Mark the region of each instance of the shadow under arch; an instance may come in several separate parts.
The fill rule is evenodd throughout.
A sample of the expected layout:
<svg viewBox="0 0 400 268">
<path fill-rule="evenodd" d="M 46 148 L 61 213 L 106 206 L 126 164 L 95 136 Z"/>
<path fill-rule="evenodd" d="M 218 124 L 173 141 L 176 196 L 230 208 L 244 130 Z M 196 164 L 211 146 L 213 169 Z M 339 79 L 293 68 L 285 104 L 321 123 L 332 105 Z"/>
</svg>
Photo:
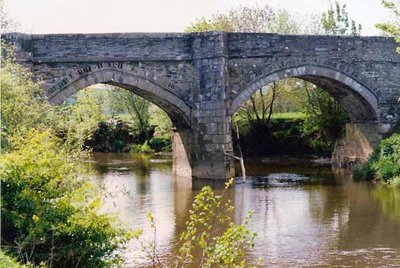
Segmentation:
<svg viewBox="0 0 400 268">
<path fill-rule="evenodd" d="M 88 73 L 81 76 L 74 80 L 55 92 L 49 95 L 49 103 L 60 104 L 67 98 L 80 90 L 92 85 L 100 83 L 112 85 L 120 87 L 130 91 L 139 96 L 155 104 L 165 111 L 168 115 L 176 128 L 181 129 L 190 129 L 190 117 L 191 109 L 189 105 L 178 96 L 155 81 L 153 81 L 147 77 L 145 77 L 114 68 L 107 68 Z"/>
<path fill-rule="evenodd" d="M 373 122 L 377 121 L 378 115 L 378 102 L 377 98 L 371 90 L 351 76 L 339 71 L 328 67 L 316 65 L 300 65 L 302 66 L 291 67 L 278 70 L 258 77 L 246 85 L 233 99 L 230 111 L 230 115 L 235 114 L 244 102 L 249 99 L 251 95 L 264 86 L 277 81 L 289 78 L 299 78 L 310 82 L 320 87 L 326 91 L 340 103 L 349 116 L 352 122 Z"/>
</svg>

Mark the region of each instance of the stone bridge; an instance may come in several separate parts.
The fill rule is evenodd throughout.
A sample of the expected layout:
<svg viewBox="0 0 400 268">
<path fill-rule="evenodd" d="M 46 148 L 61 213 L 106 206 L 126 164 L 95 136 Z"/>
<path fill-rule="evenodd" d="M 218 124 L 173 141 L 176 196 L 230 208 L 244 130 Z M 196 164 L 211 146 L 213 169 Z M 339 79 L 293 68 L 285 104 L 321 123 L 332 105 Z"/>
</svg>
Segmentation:
<svg viewBox="0 0 400 268">
<path fill-rule="evenodd" d="M 178 175 L 189 175 L 195 178 L 208 178 L 215 179 L 226 178 L 234 174 L 233 161 L 223 154 L 232 150 L 231 127 L 231 117 L 253 92 L 272 82 L 291 77 L 304 79 L 322 87 L 342 104 L 351 120 L 346 129 L 346 136 L 337 144 L 334 156 L 336 161 L 343 162 L 366 158 L 379 139 L 390 134 L 397 129 L 400 121 L 400 56 L 395 52 L 396 44 L 392 38 L 378 37 L 315 36 L 247 33 L 229 33 L 217 31 L 204 33 L 123 33 L 101 34 L 63 34 L 35 35 L 15 33 L 3 35 L 2 39 L 14 44 L 18 60 L 32 71 L 36 79 L 41 81 L 48 94 L 50 102 L 58 104 L 82 88 L 99 83 L 110 84 L 124 88 L 156 104 L 168 113 L 176 128 L 173 141 L 174 159 L 174 172 Z"/>
</svg>

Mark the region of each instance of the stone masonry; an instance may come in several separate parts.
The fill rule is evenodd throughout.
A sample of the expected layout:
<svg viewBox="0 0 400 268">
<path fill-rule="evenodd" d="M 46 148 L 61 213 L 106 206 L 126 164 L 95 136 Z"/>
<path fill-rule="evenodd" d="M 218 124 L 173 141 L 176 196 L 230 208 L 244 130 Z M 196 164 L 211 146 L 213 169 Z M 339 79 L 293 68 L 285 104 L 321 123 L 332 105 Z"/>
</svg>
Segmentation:
<svg viewBox="0 0 400 268">
<path fill-rule="evenodd" d="M 47 91 L 50 103 L 58 104 L 82 88 L 98 83 L 115 85 L 126 89 L 153 102 L 167 112 L 175 126 L 174 141 L 174 172 L 178 175 L 189 175 L 195 178 L 224 179 L 234 175 L 233 161 L 223 154 L 232 150 L 231 131 L 231 117 L 249 96 L 260 88 L 272 82 L 291 77 L 297 77 L 321 86 L 341 103 L 351 119 L 345 138 L 339 142 L 334 159 L 339 162 L 349 159 L 365 159 L 381 137 L 389 135 L 399 127 L 400 117 L 400 57 L 395 51 L 396 45 L 393 39 L 384 37 L 319 36 L 242 33 L 229 33 L 217 31 L 202 33 L 123 33 L 101 34 L 63 34 L 33 35 L 17 33 L 6 34 L 1 37 L 7 42 L 14 44 L 18 60 L 30 70 Z"/>
</svg>

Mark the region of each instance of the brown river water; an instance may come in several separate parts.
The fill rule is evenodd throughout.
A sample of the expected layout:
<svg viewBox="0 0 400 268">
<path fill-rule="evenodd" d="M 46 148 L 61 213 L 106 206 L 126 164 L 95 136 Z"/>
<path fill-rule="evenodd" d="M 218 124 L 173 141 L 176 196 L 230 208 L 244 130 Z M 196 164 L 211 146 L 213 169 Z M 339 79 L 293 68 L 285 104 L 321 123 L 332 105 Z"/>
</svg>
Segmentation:
<svg viewBox="0 0 400 268">
<path fill-rule="evenodd" d="M 248 228 L 257 233 L 254 248 L 246 255 L 251 262 L 260 257 L 264 258 L 264 267 L 400 267 L 400 191 L 388 189 L 384 186 L 371 183 L 356 183 L 351 180 L 351 176 L 345 171 L 332 171 L 331 167 L 283 166 L 259 163 L 247 163 L 247 172 L 251 175 L 246 184 L 236 184 L 226 193 L 235 206 L 234 217 L 238 224 L 251 209 L 254 213 Z M 146 212 L 153 212 L 157 231 L 157 249 L 162 259 L 167 259 L 175 250 L 180 233 L 184 230 L 189 210 L 194 197 L 202 187 L 202 183 L 172 176 L 171 156 L 155 156 L 103 153 L 95 153 L 90 161 L 97 173 L 94 177 L 95 181 L 102 185 L 104 200 L 103 211 L 116 214 L 127 227 L 134 229 L 144 228 L 144 237 L 153 238 Z M 150 265 L 137 242 L 132 240 L 123 253 L 126 259 L 126 267 L 146 267 Z M 214 185 L 217 192 L 221 191 L 222 185 Z"/>
</svg>

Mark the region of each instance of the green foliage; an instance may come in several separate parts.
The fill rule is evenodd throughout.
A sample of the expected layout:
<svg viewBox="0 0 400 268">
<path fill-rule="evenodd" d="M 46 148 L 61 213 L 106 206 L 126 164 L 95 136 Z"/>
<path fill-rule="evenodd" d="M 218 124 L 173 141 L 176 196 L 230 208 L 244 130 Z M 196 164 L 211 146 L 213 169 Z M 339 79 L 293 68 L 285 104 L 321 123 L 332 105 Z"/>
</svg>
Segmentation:
<svg viewBox="0 0 400 268">
<path fill-rule="evenodd" d="M 205 186 L 195 198 L 192 209 L 189 212 L 189 220 L 186 224 L 186 230 L 180 235 L 181 246 L 179 250 L 181 261 L 184 263 L 189 263 L 193 261 L 196 250 L 200 250 L 200 254 L 201 258 L 199 267 L 212 267 L 216 265 L 220 267 L 244 267 L 247 262 L 243 259 L 245 251 L 254 246 L 255 233 L 249 231 L 246 227 L 252 214 L 251 211 L 241 225 L 236 225 L 233 219 L 230 215 L 234 208 L 231 203 L 231 201 L 224 198 L 226 189 L 232 185 L 233 180 L 230 180 L 226 185 L 224 192 L 219 196 L 215 194 L 211 187 Z M 215 225 L 226 226 L 221 232 L 221 235 L 216 235 Z"/>
<path fill-rule="evenodd" d="M 156 243 L 156 231 L 154 219 L 151 213 L 147 215 L 154 233 L 154 240 L 147 245 L 141 241 L 141 231 L 137 232 L 134 238 L 138 240 L 148 259 L 152 261 L 153 266 L 166 267 L 190 267 L 194 264 L 198 267 L 246 267 L 246 261 L 244 257 L 245 252 L 254 246 L 255 233 L 248 230 L 247 226 L 251 217 L 252 213 L 251 211 L 241 224 L 235 224 L 234 220 L 231 215 L 234 209 L 230 200 L 226 200 L 225 195 L 226 190 L 234 183 L 232 179 L 225 184 L 225 189 L 221 195 L 216 195 L 210 186 L 205 186 L 195 198 L 193 203 L 192 208 L 189 212 L 189 219 L 186 223 L 186 230 L 181 233 L 178 251 L 171 258 L 164 263 L 158 258 Z M 222 229 L 217 230 L 216 226 L 223 226 Z"/>
<path fill-rule="evenodd" d="M 151 148 L 152 149 L 156 152 L 166 151 L 170 151 L 172 150 L 171 139 L 160 136 L 156 137 L 154 137 L 150 140 L 150 144 Z"/>
<path fill-rule="evenodd" d="M 400 1 L 394 2 L 396 1 L 382 0 L 382 3 L 384 7 L 390 10 L 391 10 L 395 17 L 395 22 L 380 23 L 376 25 L 376 27 L 386 33 L 395 38 L 396 42 L 400 42 Z M 398 47 L 396 52 L 400 53 L 400 47 Z"/>
<path fill-rule="evenodd" d="M 399 187 L 400 165 L 400 134 L 394 134 L 388 138 L 383 140 L 367 162 L 358 166 L 353 169 L 353 178 L 357 180 L 358 179 L 371 179 L 375 178 L 387 183 L 395 187 Z"/>
<path fill-rule="evenodd" d="M 150 146 L 148 141 L 146 140 L 142 145 L 138 144 L 136 144 L 132 145 L 131 150 L 131 152 L 138 153 L 140 153 L 149 154 L 154 152 L 152 148 Z"/>
<path fill-rule="evenodd" d="M 274 11 L 268 5 L 261 7 L 245 7 L 245 6 L 233 9 L 225 13 L 216 13 L 208 21 L 204 18 L 199 19 L 184 30 L 187 32 L 199 32 L 220 30 L 228 32 L 263 32 L 286 33 L 295 33 L 299 31 L 299 24 L 292 19 L 287 11 L 283 10 Z"/>
<path fill-rule="evenodd" d="M 29 268 L 25 265 L 23 265 L 17 262 L 15 258 L 13 258 L 7 255 L 1 250 L 0 251 L 0 268 Z"/>
<path fill-rule="evenodd" d="M 136 133 L 126 122 L 121 120 L 110 119 L 106 122 L 100 122 L 96 130 L 90 139 L 85 142 L 85 145 L 89 147 L 94 151 L 101 152 L 125 152 L 129 151 L 130 147 L 128 144 L 135 143 L 141 143 L 145 140 L 145 136 L 140 134 L 142 132 Z"/>
<path fill-rule="evenodd" d="M 346 4 L 341 6 L 338 1 L 335 1 L 335 7 L 331 6 L 327 12 L 322 13 L 321 19 L 322 27 L 326 34 L 341 35 L 360 35 L 362 29 L 361 24 L 357 24 L 354 20 L 349 21 L 348 13 L 346 9 Z"/>
<path fill-rule="evenodd" d="M 74 137 L 82 137 L 85 144 L 97 151 L 124 151 L 127 144 L 141 144 L 146 140 L 150 140 L 153 135 L 160 138 L 171 139 L 172 135 L 172 123 L 167 114 L 158 107 L 146 100 L 124 89 L 111 86 L 104 86 L 98 85 L 80 91 L 76 96 L 70 98 L 65 107 L 66 119 L 72 125 L 77 125 Z"/>
<path fill-rule="evenodd" d="M 77 92 L 76 102 L 72 105 L 64 105 L 63 109 L 64 123 L 63 121 L 66 134 L 66 141 L 73 145 L 77 146 L 82 147 L 86 141 L 91 139 L 93 135 L 98 128 L 98 124 L 102 121 L 101 109 L 99 105 L 92 96 L 90 89 L 84 89 Z"/>
<path fill-rule="evenodd" d="M 382 141 L 379 147 L 379 157 L 376 162 L 373 163 L 373 167 L 376 172 L 377 178 L 386 181 L 390 180 L 397 176 L 400 176 L 400 134 L 395 134 L 389 138 Z"/>
<path fill-rule="evenodd" d="M 149 108 L 151 104 L 150 102 L 138 96 L 127 90 L 123 89 L 119 89 L 115 88 L 113 96 L 112 94 L 113 101 L 116 105 L 114 106 L 114 110 L 119 111 L 119 113 L 126 113 L 131 119 L 134 124 L 132 128 L 140 129 L 141 132 L 145 134 L 148 140 L 148 132 L 150 128 L 149 122 L 150 118 Z"/>
<path fill-rule="evenodd" d="M 373 152 L 367 161 L 363 163 L 361 163 L 353 167 L 352 174 L 353 172 L 353 179 L 357 181 L 369 181 L 373 179 L 375 175 L 375 171 L 373 167 L 373 163 L 374 163 L 379 159 L 379 155 L 378 150 L 374 150 Z"/>
<path fill-rule="evenodd" d="M 318 148 L 332 150 L 335 142 L 339 138 L 344 134 L 345 124 L 348 120 L 347 114 L 336 100 L 323 90 L 307 82 L 304 82 L 304 89 L 306 92 L 308 97 L 308 101 L 304 108 L 304 113 L 307 114 L 302 129 L 303 136 L 313 137 L 313 147 Z"/>
<path fill-rule="evenodd" d="M 100 204 L 100 200 L 93 185 L 83 178 L 84 171 L 79 162 L 79 154 L 73 154 L 65 148 L 62 142 L 48 131 L 40 131 L 32 130 L 24 137 L 20 137 L 13 140 L 15 145 L 14 150 L 3 155 L 0 163 L 1 193 L 2 242 L 21 262 L 32 262 L 36 264 L 43 262 L 51 266 L 107 267 L 112 264 L 120 264 L 122 260 L 120 255 L 115 252 L 128 238 L 123 229 L 117 226 L 115 220 L 109 216 L 97 213 Z"/>
<path fill-rule="evenodd" d="M 153 136 L 171 140 L 173 131 L 172 130 L 172 124 L 171 120 L 167 114 L 160 108 L 153 104 L 152 104 L 149 109 L 150 115 L 150 119 L 149 121 L 150 125 L 155 126 L 155 132 Z"/>
<path fill-rule="evenodd" d="M 7 58 L 2 58 L 2 65 L 0 70 L 1 96 L 1 146 L 2 150 L 7 150 L 12 148 L 9 138 L 13 135 L 15 136 L 19 135 L 23 136 L 28 131 L 33 128 L 41 130 L 51 127 L 55 127 L 58 123 L 58 117 L 54 108 L 48 103 L 43 90 L 40 86 L 32 82 L 31 74 L 27 72 L 20 66 L 14 62 L 10 48 L 8 47 Z M 7 49 L 7 47 L 2 47 L 2 49 Z"/>
<path fill-rule="evenodd" d="M 12 149 L 13 144 L 10 143 L 10 136 L 23 136 L 32 129 L 43 130 L 50 128 L 54 130 L 58 136 L 61 136 L 71 149 L 74 148 L 82 149 L 85 140 L 89 139 L 97 127 L 100 117 L 99 106 L 95 104 L 88 93 L 84 90 L 78 93 L 78 98 L 75 105 L 54 106 L 49 104 L 45 93 L 38 83 L 33 82 L 31 74 L 13 60 L 11 48 L 10 47 L 6 56 L 2 61 L 2 65 L 0 70 L 1 84 L 1 146 L 3 150 L 7 150 Z"/>
</svg>

